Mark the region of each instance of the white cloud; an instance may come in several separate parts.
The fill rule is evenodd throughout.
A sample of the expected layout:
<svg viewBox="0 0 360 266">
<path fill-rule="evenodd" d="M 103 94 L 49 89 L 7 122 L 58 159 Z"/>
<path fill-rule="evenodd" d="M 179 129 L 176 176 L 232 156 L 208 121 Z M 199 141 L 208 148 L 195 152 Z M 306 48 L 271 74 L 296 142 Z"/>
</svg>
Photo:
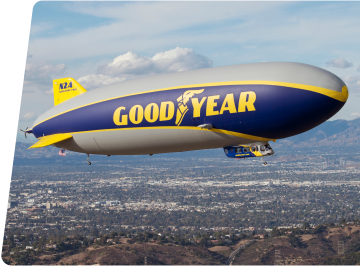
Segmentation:
<svg viewBox="0 0 360 266">
<path fill-rule="evenodd" d="M 343 78 L 343 79 L 347 84 L 348 85 L 352 86 L 355 85 L 360 85 L 360 75 L 349 75 Z"/>
<path fill-rule="evenodd" d="M 211 67 L 213 62 L 208 58 L 195 52 L 191 49 L 187 48 L 181 48 L 177 47 L 177 48 L 164 52 L 157 53 L 151 58 L 138 55 L 132 52 L 128 52 L 115 58 L 113 62 L 98 68 L 98 73 L 109 75 L 119 75 L 123 74 L 138 75 L 147 75 L 157 73 L 180 72 L 195 69 Z"/>
<path fill-rule="evenodd" d="M 358 75 L 349 75 L 343 78 L 343 80 L 347 83 L 351 83 L 349 84 L 353 83 L 356 83 L 358 80 L 360 76 Z"/>
<path fill-rule="evenodd" d="M 359 116 L 360 118 L 360 113 L 355 112 L 350 115 L 352 116 Z"/>
<path fill-rule="evenodd" d="M 45 91 L 45 94 L 49 95 L 53 95 L 54 94 L 53 89 L 53 88 L 50 89 Z"/>
<path fill-rule="evenodd" d="M 43 32 L 53 28 L 53 25 L 50 23 L 39 23 L 41 24 L 36 24 L 31 26 L 31 28 L 30 35 L 32 36 Z"/>
<path fill-rule="evenodd" d="M 62 78 L 66 69 L 66 68 L 65 64 L 56 64 L 58 65 L 53 64 L 49 61 L 41 60 L 43 61 L 39 61 L 36 63 L 27 63 L 25 69 L 25 74 L 24 85 L 36 85 L 41 86 L 43 85 L 48 86 L 52 86 L 52 79 L 57 78 Z"/>
<path fill-rule="evenodd" d="M 127 53 L 119 56 L 114 59 L 113 62 L 103 66 L 100 66 L 97 71 L 99 73 L 111 75 L 124 74 L 142 74 L 149 73 L 152 68 L 152 62 L 151 58 L 145 57 L 140 56 L 132 52 L 127 52 Z"/>
<path fill-rule="evenodd" d="M 151 57 L 141 56 L 132 52 L 128 52 L 113 59 L 112 63 L 98 67 L 97 74 L 92 74 L 81 77 L 77 80 L 85 89 L 90 89 L 143 76 L 161 73 L 178 72 L 195 69 L 211 67 L 213 61 L 205 56 L 198 54 L 189 48 L 180 48 L 178 47 L 168 51 L 158 53 Z"/>
<path fill-rule="evenodd" d="M 23 88 L 23 93 L 35 93 L 36 91 L 34 89 L 26 87 Z"/>
<path fill-rule="evenodd" d="M 111 77 L 106 75 L 100 74 L 97 75 L 93 74 L 91 75 L 87 75 L 82 77 L 77 80 L 85 89 L 90 89 L 95 88 L 101 86 L 109 85 L 114 83 L 123 81 L 127 79 L 127 77 L 126 76 L 120 77 Z"/>
<path fill-rule="evenodd" d="M 350 93 L 356 93 L 356 94 L 360 93 L 360 75 L 349 75 L 345 77 L 344 76 L 343 80 L 346 84 L 349 89 Z"/>
<path fill-rule="evenodd" d="M 207 68 L 212 66 L 213 62 L 208 58 L 202 55 L 195 53 L 192 49 L 186 48 L 181 48 L 177 47 L 177 48 L 164 52 L 157 53 L 151 58 L 156 68 L 156 73 L 173 72 L 178 72 L 185 71 L 202 68 Z"/>
<path fill-rule="evenodd" d="M 21 116 L 21 120 L 24 120 L 22 121 L 27 120 L 31 120 L 35 117 L 35 113 L 31 112 L 30 112 L 26 113 L 26 114 Z"/>
<path fill-rule="evenodd" d="M 30 119 L 33 117 L 34 117 L 34 113 L 25 113 L 27 114 L 23 115 L 23 118 Z"/>
<path fill-rule="evenodd" d="M 332 60 L 331 60 L 327 62 L 327 65 L 330 66 L 338 68 L 348 68 L 353 66 L 353 63 L 352 62 L 348 62 L 346 59 L 342 58 L 337 58 Z"/>
</svg>

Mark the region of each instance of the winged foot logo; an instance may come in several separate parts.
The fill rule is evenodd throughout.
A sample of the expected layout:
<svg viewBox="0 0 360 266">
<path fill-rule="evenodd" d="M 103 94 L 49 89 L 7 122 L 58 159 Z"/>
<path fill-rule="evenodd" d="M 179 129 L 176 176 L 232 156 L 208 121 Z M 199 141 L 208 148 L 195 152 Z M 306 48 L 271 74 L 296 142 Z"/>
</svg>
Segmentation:
<svg viewBox="0 0 360 266">
<path fill-rule="evenodd" d="M 175 125 L 176 124 L 178 126 L 180 125 L 186 113 L 189 109 L 186 104 L 190 99 L 192 97 L 196 94 L 199 94 L 203 92 L 205 90 L 203 89 L 200 90 L 190 90 L 185 92 L 184 94 L 177 98 L 178 106 Z"/>
</svg>

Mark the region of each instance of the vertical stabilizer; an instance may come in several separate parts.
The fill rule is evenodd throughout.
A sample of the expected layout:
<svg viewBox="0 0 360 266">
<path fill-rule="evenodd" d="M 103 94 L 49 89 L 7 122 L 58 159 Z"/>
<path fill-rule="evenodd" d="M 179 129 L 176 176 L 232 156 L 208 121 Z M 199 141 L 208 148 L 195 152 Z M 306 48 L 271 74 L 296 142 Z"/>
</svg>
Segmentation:
<svg viewBox="0 0 360 266">
<path fill-rule="evenodd" d="M 83 93 L 87 91 L 74 79 L 69 77 L 65 78 L 53 80 L 54 101 L 55 106 L 67 100 Z"/>
</svg>

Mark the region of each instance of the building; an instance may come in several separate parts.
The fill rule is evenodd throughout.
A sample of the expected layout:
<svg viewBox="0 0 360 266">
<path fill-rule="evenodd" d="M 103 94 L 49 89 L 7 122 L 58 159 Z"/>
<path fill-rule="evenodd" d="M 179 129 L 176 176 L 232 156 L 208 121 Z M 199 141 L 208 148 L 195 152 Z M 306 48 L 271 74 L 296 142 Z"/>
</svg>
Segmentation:
<svg viewBox="0 0 360 266">
<path fill-rule="evenodd" d="M 18 206 L 18 201 L 12 200 L 11 199 L 8 203 L 8 209 L 13 208 L 16 206 Z"/>
</svg>

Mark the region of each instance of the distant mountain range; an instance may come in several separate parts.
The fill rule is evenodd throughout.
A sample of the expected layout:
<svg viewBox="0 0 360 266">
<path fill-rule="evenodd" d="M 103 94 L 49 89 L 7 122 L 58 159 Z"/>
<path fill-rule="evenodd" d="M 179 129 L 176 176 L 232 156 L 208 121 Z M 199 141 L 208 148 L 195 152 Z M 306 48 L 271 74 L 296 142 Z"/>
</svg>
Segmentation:
<svg viewBox="0 0 360 266">
<path fill-rule="evenodd" d="M 288 148 L 301 148 L 339 146 L 350 146 L 360 144 L 360 118 L 348 121 L 342 120 L 328 121 L 309 131 L 286 139 L 279 140 L 275 143 L 271 143 L 274 149 L 287 147 Z M 59 149 L 55 147 L 51 146 L 39 149 L 34 149 L 28 150 L 27 148 L 32 144 L 17 141 L 15 149 L 15 158 L 48 158 L 58 156 Z M 214 152 L 211 150 L 205 150 L 207 151 L 196 152 L 197 156 L 207 155 Z M 73 156 L 84 155 L 82 154 L 67 151 L 67 156 Z"/>
<path fill-rule="evenodd" d="M 286 147 L 299 148 L 307 147 L 348 146 L 355 145 L 360 143 L 360 118 L 352 120 L 343 120 L 327 121 L 320 125 L 304 133 L 288 138 L 280 140 L 273 144 L 274 148 L 288 146 Z"/>
</svg>

